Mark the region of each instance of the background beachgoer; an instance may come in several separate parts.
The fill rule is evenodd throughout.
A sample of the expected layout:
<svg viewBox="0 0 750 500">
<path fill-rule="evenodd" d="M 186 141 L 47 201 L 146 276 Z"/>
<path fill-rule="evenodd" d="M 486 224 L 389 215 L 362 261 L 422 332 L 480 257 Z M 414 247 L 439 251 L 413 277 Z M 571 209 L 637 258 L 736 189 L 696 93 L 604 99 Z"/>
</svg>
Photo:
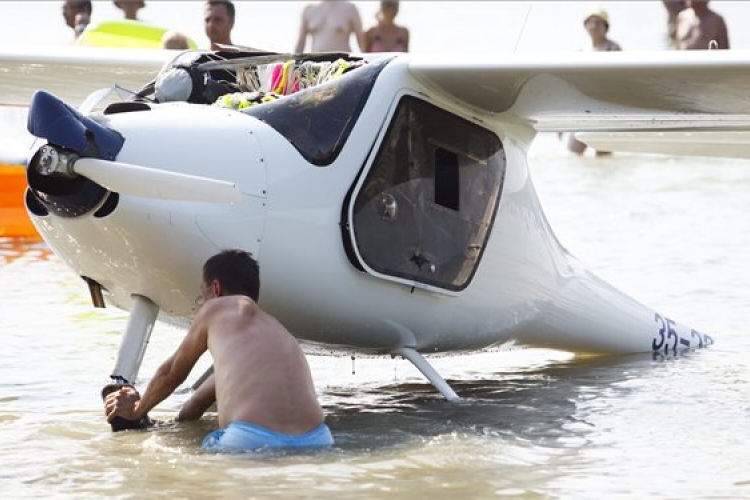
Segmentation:
<svg viewBox="0 0 750 500">
<path fill-rule="evenodd" d="M 145 7 L 145 1 L 141 0 L 114 0 L 113 2 L 116 7 L 123 11 L 124 18 L 130 20 L 138 20 L 137 15 L 139 10 Z"/>
<path fill-rule="evenodd" d="M 587 49 L 593 51 L 618 51 L 622 50 L 619 44 L 608 38 L 609 24 L 609 17 L 607 12 L 603 9 L 597 8 L 590 12 L 584 20 L 584 26 L 590 38 L 591 44 Z"/>
<path fill-rule="evenodd" d="M 311 52 L 351 52 L 350 37 L 355 34 L 360 51 L 364 44 L 364 36 L 361 19 L 356 6 L 352 2 L 331 0 L 310 4 L 303 9 L 297 44 L 295 49 L 296 53 L 303 53 L 309 35 L 311 39 Z"/>
<path fill-rule="evenodd" d="M 705 50 L 710 48 L 723 49 L 729 49 L 727 26 L 722 16 L 708 8 L 708 0 L 688 0 L 688 8 L 679 13 L 676 23 L 676 43 L 678 50 Z"/>
<path fill-rule="evenodd" d="M 232 2 L 228 0 L 207 0 L 205 4 L 204 13 L 204 22 L 205 32 L 210 42 L 210 50 L 220 50 L 219 45 L 233 45 L 231 38 L 231 32 L 234 26 L 235 20 L 235 8 Z"/>
<path fill-rule="evenodd" d="M 162 46 L 164 49 L 177 50 L 185 50 L 189 49 L 189 43 L 187 38 L 184 34 L 174 31 L 168 31 L 163 34 L 162 40 Z"/>
<path fill-rule="evenodd" d="M 380 8 L 376 16 L 378 21 L 377 25 L 366 31 L 364 38 L 364 47 L 362 48 L 364 52 L 409 52 L 409 29 L 395 24 L 395 19 L 399 10 L 399 2 L 396 0 L 386 0 L 380 2 Z"/>
<path fill-rule="evenodd" d="M 604 9 L 598 8 L 591 11 L 584 19 L 584 26 L 590 38 L 590 45 L 585 49 L 589 51 L 620 51 L 622 50 L 619 44 L 608 38 L 609 24 L 609 15 Z M 576 139 L 574 133 L 569 133 L 567 140 L 567 146 L 568 150 L 577 154 L 583 154 L 587 148 L 586 144 Z M 603 151 L 596 151 L 596 155 L 604 155 L 610 153 Z"/>
<path fill-rule="evenodd" d="M 62 7 L 62 13 L 67 25 L 74 30 L 75 38 L 78 38 L 83 31 L 90 22 L 90 18 L 92 13 L 92 3 L 88 0 L 65 0 Z"/>
<path fill-rule="evenodd" d="M 667 31 L 670 41 L 670 43 L 674 45 L 676 40 L 676 23 L 677 17 L 681 11 L 687 8 L 687 0 L 662 0 L 668 16 L 667 25 Z"/>
</svg>

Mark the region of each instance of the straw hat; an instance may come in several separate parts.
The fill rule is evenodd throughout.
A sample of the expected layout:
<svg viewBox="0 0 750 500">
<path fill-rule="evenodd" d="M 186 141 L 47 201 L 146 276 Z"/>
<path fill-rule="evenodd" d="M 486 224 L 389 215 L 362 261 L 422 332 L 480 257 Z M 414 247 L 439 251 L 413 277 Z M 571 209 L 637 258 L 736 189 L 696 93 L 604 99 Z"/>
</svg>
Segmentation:
<svg viewBox="0 0 750 500">
<path fill-rule="evenodd" d="M 609 27 L 609 22 L 608 15 L 607 11 L 602 8 L 596 8 L 589 11 L 584 20 L 584 26 L 588 20 L 593 17 L 600 19 L 604 24 L 606 29 L 610 28 Z"/>
</svg>

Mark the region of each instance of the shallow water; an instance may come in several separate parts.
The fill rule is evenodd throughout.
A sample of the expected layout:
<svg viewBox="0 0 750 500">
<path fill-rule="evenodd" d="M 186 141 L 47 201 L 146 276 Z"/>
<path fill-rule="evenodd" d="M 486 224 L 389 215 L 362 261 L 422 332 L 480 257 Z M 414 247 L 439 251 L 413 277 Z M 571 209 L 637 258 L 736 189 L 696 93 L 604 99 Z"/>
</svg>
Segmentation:
<svg viewBox="0 0 750 500">
<path fill-rule="evenodd" d="M 711 349 L 668 359 L 654 359 L 649 355 L 582 359 L 547 350 L 509 350 L 433 360 L 435 365 L 464 399 L 460 404 L 449 404 L 404 360 L 310 357 L 317 387 L 337 443 L 335 449 L 319 453 L 217 456 L 200 452 L 200 439 L 218 424 L 214 418 L 151 432 L 109 433 L 98 393 L 107 381 L 127 318 L 120 310 L 92 310 L 85 285 L 41 244 L 0 239 L 0 469 L 0 489 L 6 498 L 204 498 L 374 498 L 415 498 L 623 499 L 750 498 L 750 452 L 745 442 L 750 431 L 750 328 L 745 317 L 750 299 L 750 264 L 746 256 L 750 241 L 750 162 L 619 154 L 608 157 L 570 157 L 553 136 L 542 136 L 531 152 L 531 173 L 550 224 L 564 245 L 599 275 L 655 309 L 709 334 L 718 341 Z M 580 19 L 592 2 L 505 2 L 403 2 L 400 18 L 412 31 L 414 52 L 423 53 L 576 50 L 584 43 Z M 244 2 L 238 6 L 237 41 L 283 51 L 293 47 L 300 2 Z M 0 2 L 0 13 L 5 25 L 0 42 L 57 43 L 70 34 L 60 25 L 59 2 Z M 628 50 L 664 48 L 661 2 L 603 2 L 612 18 L 612 36 Z M 144 16 L 202 39 L 200 2 L 149 2 Z M 180 331 L 157 324 L 141 372 L 144 382 L 183 336 Z M 711 5 L 726 15 L 733 47 L 750 47 L 750 31 L 744 28 L 750 3 L 714 1 Z M 154 410 L 154 417 L 171 418 L 187 395 L 181 391 Z M 116 13 L 110 2 L 95 2 L 99 20 Z M 376 2 L 358 2 L 366 24 L 372 21 Z"/>
<path fill-rule="evenodd" d="M 447 403 L 403 360 L 310 357 L 317 387 L 338 445 L 331 450 L 318 453 L 220 456 L 200 452 L 200 439 L 217 424 L 215 417 L 158 431 L 111 434 L 104 420 L 99 395 L 113 362 L 127 315 L 117 310 L 92 310 L 85 285 L 42 245 L 0 239 L 0 329 L 4 343 L 0 364 L 0 482 L 6 497 L 158 497 L 181 498 L 353 497 L 510 498 L 750 498 L 750 452 L 744 442 L 750 426 L 750 371 L 746 354 L 750 344 L 746 319 L 750 266 L 747 262 L 750 162 L 723 160 L 681 159 L 640 155 L 569 157 L 552 136 L 543 136 L 532 151 L 531 172 L 547 215 L 561 242 L 597 273 L 644 302 L 717 338 L 713 348 L 668 359 L 654 359 L 649 355 L 580 359 L 554 351 L 517 349 L 436 359 L 435 364 L 464 399 L 460 404 Z M 182 336 L 180 331 L 158 324 L 141 371 L 145 381 Z M 171 418 L 187 393 L 181 391 L 152 412 L 157 417 Z"/>
</svg>

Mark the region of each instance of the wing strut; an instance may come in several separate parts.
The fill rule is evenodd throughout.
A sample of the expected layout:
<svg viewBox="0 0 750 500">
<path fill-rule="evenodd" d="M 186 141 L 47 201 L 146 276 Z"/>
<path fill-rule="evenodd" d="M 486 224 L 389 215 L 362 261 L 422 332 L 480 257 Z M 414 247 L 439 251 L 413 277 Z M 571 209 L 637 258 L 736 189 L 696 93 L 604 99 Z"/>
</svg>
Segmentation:
<svg viewBox="0 0 750 500">
<path fill-rule="evenodd" d="M 458 402 L 460 398 L 434 368 L 414 349 L 404 347 L 394 352 L 411 362 L 433 385 L 449 402 Z"/>
</svg>

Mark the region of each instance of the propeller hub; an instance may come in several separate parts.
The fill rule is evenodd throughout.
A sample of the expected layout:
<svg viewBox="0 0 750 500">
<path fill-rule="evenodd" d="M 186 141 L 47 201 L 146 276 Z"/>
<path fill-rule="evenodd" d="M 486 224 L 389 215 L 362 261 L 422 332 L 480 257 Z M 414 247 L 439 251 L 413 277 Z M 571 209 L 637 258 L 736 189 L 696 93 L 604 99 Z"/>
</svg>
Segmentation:
<svg viewBox="0 0 750 500">
<path fill-rule="evenodd" d="M 45 145 L 40 148 L 36 163 L 36 169 L 41 175 L 48 176 L 58 173 L 72 178 L 76 175 L 73 169 L 73 165 L 79 157 L 78 155 L 59 150 L 51 145 Z"/>
</svg>

